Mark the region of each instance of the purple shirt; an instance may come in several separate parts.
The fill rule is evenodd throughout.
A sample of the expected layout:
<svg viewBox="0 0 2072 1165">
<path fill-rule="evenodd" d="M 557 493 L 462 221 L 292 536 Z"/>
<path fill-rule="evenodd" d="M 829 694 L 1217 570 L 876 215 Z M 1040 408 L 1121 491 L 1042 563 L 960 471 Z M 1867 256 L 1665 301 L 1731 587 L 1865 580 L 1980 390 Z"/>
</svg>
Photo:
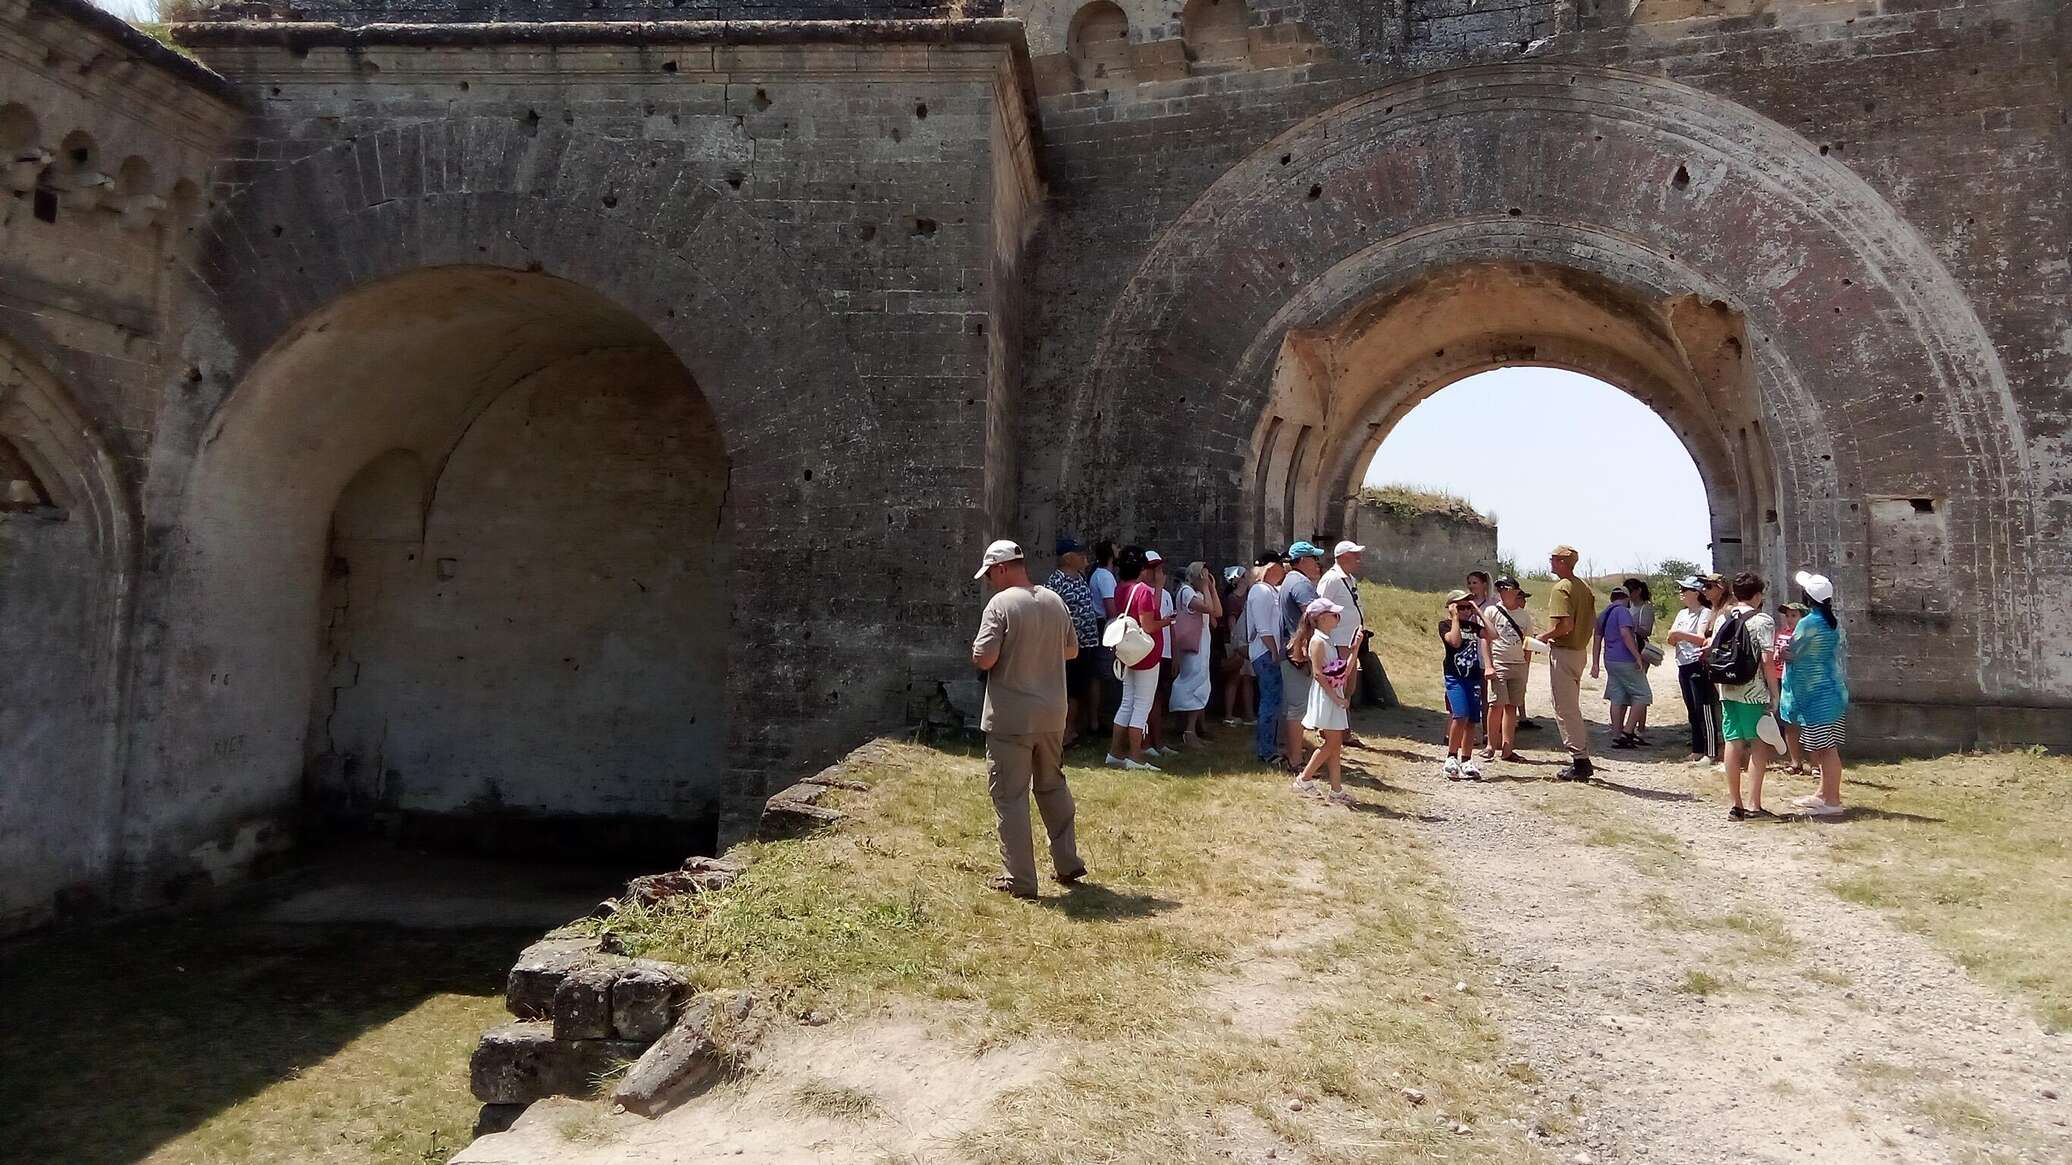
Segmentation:
<svg viewBox="0 0 2072 1165">
<path fill-rule="evenodd" d="M 1632 613 L 1624 603 L 1616 603 L 1608 606 L 1600 623 L 1600 633 L 1604 642 L 1603 659 L 1607 662 L 1639 663 L 1634 654 L 1626 646 L 1621 628 L 1634 628 Z M 1636 642 L 1639 636 L 1636 630 L 1635 636 Z"/>
</svg>

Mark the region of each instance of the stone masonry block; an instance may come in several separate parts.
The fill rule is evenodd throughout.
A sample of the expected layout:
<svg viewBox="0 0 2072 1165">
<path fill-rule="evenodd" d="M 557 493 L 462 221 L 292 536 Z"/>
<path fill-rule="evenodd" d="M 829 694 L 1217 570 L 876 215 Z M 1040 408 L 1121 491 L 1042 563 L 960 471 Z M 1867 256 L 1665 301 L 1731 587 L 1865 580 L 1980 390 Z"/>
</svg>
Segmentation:
<svg viewBox="0 0 2072 1165">
<path fill-rule="evenodd" d="M 611 989 L 611 1025 L 613 1035 L 621 1039 L 646 1043 L 660 1038 L 676 1019 L 678 1009 L 689 990 L 689 976 L 680 968 L 664 963 L 643 961 L 623 971 L 614 979 Z"/>
<path fill-rule="evenodd" d="M 504 1024 L 485 1033 L 470 1060 L 470 1083 L 474 1098 L 485 1104 L 524 1104 L 552 1095 L 587 1096 L 594 1091 L 597 1081 L 620 1063 L 640 1056 L 643 1045 L 619 1040 L 556 1041 L 550 1024 L 533 1020 Z"/>
<path fill-rule="evenodd" d="M 595 949 L 590 940 L 579 938 L 556 939 L 550 938 L 532 944 L 521 954 L 509 973 L 506 990 L 506 1005 L 511 1014 L 521 1019 L 544 1019 L 552 1015 L 555 996 L 562 981 L 571 970 L 583 964 Z"/>
<path fill-rule="evenodd" d="M 618 972 L 615 968 L 586 963 L 573 969 L 560 981 L 553 998 L 553 1031 L 556 1039 L 569 1041 L 604 1039 L 612 1034 L 612 1004 L 613 984 Z"/>
</svg>

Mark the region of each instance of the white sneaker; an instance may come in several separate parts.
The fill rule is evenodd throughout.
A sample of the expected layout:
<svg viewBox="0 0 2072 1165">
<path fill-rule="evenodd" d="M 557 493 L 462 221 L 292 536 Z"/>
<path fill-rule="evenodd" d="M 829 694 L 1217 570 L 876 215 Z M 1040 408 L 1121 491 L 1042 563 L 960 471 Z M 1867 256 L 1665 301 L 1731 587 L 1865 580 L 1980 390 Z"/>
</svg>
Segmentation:
<svg viewBox="0 0 2072 1165">
<path fill-rule="evenodd" d="M 1125 759 L 1123 767 L 1129 771 L 1151 771 L 1155 772 L 1163 771 L 1156 766 L 1147 762 L 1140 762 L 1133 759 Z"/>
<path fill-rule="evenodd" d="M 1106 755 L 1104 763 L 1107 767 L 1126 768 L 1126 760 L 1111 753 Z"/>
<path fill-rule="evenodd" d="M 1845 810 L 1842 805 L 1828 803 L 1815 795 L 1797 798 L 1792 801 L 1793 806 L 1812 816 L 1834 816 L 1842 814 Z"/>
<path fill-rule="evenodd" d="M 1316 786 L 1315 781 L 1301 777 L 1297 777 L 1291 783 L 1291 789 L 1300 794 L 1307 794 L 1313 792 Z"/>
<path fill-rule="evenodd" d="M 1147 750 L 1157 756 L 1164 757 L 1176 757 L 1181 755 L 1181 750 L 1176 747 L 1157 747 Z"/>
<path fill-rule="evenodd" d="M 1445 760 L 1442 770 L 1445 776 L 1450 779 L 1458 779 L 1461 774 L 1461 766 L 1459 760 L 1450 754 Z"/>
<path fill-rule="evenodd" d="M 1461 766 L 1460 772 L 1463 777 L 1470 780 L 1480 780 L 1482 775 L 1478 765 L 1471 758 Z"/>
</svg>

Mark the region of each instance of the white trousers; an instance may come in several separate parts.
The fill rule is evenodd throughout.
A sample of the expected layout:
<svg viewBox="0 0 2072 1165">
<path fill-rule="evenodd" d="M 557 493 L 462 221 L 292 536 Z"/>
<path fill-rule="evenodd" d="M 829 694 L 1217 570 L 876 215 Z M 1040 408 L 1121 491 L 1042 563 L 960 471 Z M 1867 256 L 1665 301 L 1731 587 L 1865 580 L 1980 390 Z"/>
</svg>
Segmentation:
<svg viewBox="0 0 2072 1165">
<path fill-rule="evenodd" d="M 1113 723 L 1117 726 L 1145 730 L 1157 695 L 1159 668 L 1139 669 L 1123 668 L 1121 700 Z"/>
</svg>

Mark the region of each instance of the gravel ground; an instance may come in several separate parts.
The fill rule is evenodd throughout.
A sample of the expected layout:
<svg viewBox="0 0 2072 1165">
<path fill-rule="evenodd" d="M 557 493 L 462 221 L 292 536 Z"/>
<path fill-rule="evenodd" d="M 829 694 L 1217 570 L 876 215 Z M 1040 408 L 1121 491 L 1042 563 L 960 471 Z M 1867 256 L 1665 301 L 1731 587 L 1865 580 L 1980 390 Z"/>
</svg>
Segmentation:
<svg viewBox="0 0 2072 1165">
<path fill-rule="evenodd" d="M 1844 822 L 1728 823 L 1719 802 L 1692 798 L 1693 778 L 1719 779 L 1680 765 L 1681 746 L 1661 745 L 1642 754 L 1598 750 L 1600 779 L 1586 785 L 1553 782 L 1555 752 L 1527 747 L 1539 765 L 1492 763 L 1485 783 L 1449 783 L 1438 774 L 1439 748 L 1388 740 L 1390 716 L 1370 732 L 1390 781 L 1429 795 L 1430 830 L 1456 885 L 1460 912 L 1478 955 L 1488 960 L 1500 998 L 1490 1001 L 1518 1055 L 1538 1078 L 1539 1128 L 1556 1161 L 1687 1163 L 2072 1161 L 2072 1042 L 2043 1032 L 2026 1005 L 1981 984 L 1923 940 L 1823 889 L 1824 844 Z M 1811 789 L 1806 778 L 1780 778 L 1765 797 L 1774 806 Z M 1534 706 L 1544 730 L 1527 735 L 1531 745 L 1555 745 L 1550 711 Z"/>
</svg>

